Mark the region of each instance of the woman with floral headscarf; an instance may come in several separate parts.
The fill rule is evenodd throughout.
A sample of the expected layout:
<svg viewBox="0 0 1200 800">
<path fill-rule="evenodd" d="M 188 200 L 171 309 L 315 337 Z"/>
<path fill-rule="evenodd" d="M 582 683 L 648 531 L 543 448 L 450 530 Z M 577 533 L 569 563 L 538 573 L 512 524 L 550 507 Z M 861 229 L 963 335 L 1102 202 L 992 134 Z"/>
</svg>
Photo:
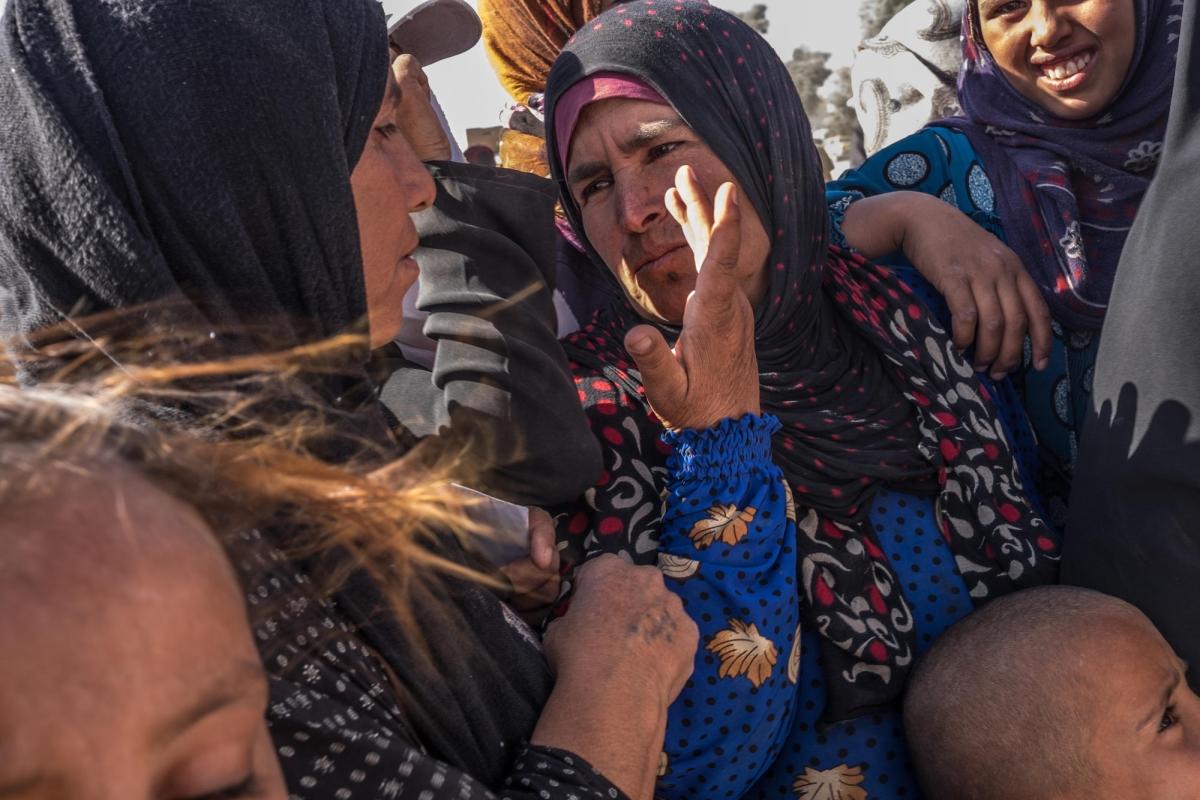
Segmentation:
<svg viewBox="0 0 1200 800">
<path fill-rule="evenodd" d="M 571 563 L 610 551 L 660 567 L 702 632 L 691 681 L 670 711 L 657 797 L 799 796 L 809 798 L 915 794 L 894 707 L 913 659 L 945 626 L 991 596 L 1054 579 L 1058 544 L 1023 487 L 1017 451 L 1031 446 L 1019 413 L 1008 419 L 919 299 L 895 275 L 827 246 L 824 186 L 809 125 L 784 65 L 760 36 L 729 14 L 691 0 L 645 0 L 616 7 L 579 31 L 556 62 L 547 90 L 548 149 L 566 215 L 599 273 L 621 287 L 622 297 L 566 341 L 581 398 L 605 456 L 605 472 L 595 487 L 560 516 L 560 538 Z"/>
<path fill-rule="evenodd" d="M 1183 0 L 1084 0 L 1067 4 L 1045 0 L 971 0 L 965 11 L 959 98 L 964 116 L 939 122 L 883 150 L 828 187 L 835 234 L 870 258 L 887 256 L 903 239 L 905 252 L 913 256 L 909 241 L 926 237 L 934 245 L 913 262 L 947 298 L 958 344 L 968 345 L 979 322 L 973 363 L 999 377 L 1012 374 L 1041 443 L 1039 485 L 1054 523 L 1062 525 L 1081 426 L 1088 406 L 1096 353 L 1118 259 L 1137 209 L 1158 164 L 1171 97 Z M 998 242 L 976 263 L 946 241 L 947 203 L 1008 243 L 1016 257 Z M 1022 350 L 1025 317 L 1040 318 L 1048 305 L 1053 338 L 1031 326 L 1032 347 Z M 905 191 L 887 206 L 859 198 Z M 903 258 L 893 263 L 910 275 Z"/>
</svg>

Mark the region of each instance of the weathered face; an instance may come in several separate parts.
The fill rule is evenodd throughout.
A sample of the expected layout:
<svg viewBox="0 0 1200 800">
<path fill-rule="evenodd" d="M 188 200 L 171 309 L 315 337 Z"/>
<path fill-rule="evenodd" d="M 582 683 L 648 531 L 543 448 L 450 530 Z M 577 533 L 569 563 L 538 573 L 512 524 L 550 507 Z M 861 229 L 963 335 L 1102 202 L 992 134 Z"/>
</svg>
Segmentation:
<svg viewBox="0 0 1200 800">
<path fill-rule="evenodd" d="M 978 6 L 982 37 L 988 50 L 1015 89 L 1054 116 L 1069 120 L 1087 119 L 1100 113 L 1114 100 L 1128 73 L 1136 45 L 1134 0 L 973 0 Z"/>
<path fill-rule="evenodd" d="M 648 101 L 619 98 L 597 101 L 583 110 L 571 143 L 567 167 L 568 188 L 580 209 L 586 236 L 641 314 L 649 320 L 680 324 L 686 300 L 695 287 L 698 267 L 681 228 L 667 210 L 664 195 L 673 186 L 678 168 L 691 165 L 706 196 L 711 199 L 722 182 L 737 183 L 729 169 L 670 106 Z M 768 277 L 765 266 L 770 250 L 769 235 L 750 202 L 741 202 L 741 274 L 753 275 L 744 287 L 752 303 L 757 304 L 766 293 Z"/>
<path fill-rule="evenodd" d="M 1095 710 L 1090 759 L 1096 770 L 1096 780 L 1086 791 L 1087 797 L 1101 800 L 1135 798 L 1159 800 L 1193 800 L 1200 797 L 1200 699 L 1191 691 L 1185 678 L 1187 667 L 1147 619 L 1131 616 L 1115 619 L 1102 646 L 1092 655 L 1100 659 L 1078 690 L 1090 693 Z"/>
<path fill-rule="evenodd" d="M 371 346 L 380 347 L 396 337 L 403 319 L 403 297 L 418 278 L 418 265 L 411 255 L 419 244 L 419 237 L 409 213 L 420 210 L 433 202 L 436 190 L 432 178 L 396 125 L 396 115 L 400 108 L 401 90 L 389 68 L 387 89 L 363 152 L 351 174 L 351 180 L 362 252 Z"/>
<path fill-rule="evenodd" d="M 15 800 L 130 800 L 284 799 L 287 794 L 265 722 L 267 683 L 248 625 L 243 594 L 219 543 L 193 510 L 125 470 L 113 470 L 100 479 L 75 473 L 51 477 L 59 483 L 53 496 L 8 504 L 0 518 L 0 659 L 0 797 Z"/>
</svg>

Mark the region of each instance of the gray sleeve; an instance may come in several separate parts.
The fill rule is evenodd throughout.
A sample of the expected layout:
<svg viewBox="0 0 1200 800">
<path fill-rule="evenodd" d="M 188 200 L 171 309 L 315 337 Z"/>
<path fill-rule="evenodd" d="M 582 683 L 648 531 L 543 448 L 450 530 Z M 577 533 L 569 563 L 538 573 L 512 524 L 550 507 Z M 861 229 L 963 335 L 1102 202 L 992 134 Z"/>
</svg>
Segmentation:
<svg viewBox="0 0 1200 800">
<path fill-rule="evenodd" d="M 557 341 L 552 294 L 556 232 L 552 220 L 558 193 L 551 181 L 511 170 L 446 162 L 430 165 L 439 189 L 434 206 L 416 216 L 422 244 L 416 255 L 422 273 L 418 306 L 429 315 L 423 332 L 438 344 L 432 373 L 410 365 L 395 370 L 385 383 L 380 398 L 413 437 L 442 436 L 462 453 L 463 479 L 478 488 L 517 503 L 544 505 L 572 500 L 593 484 L 600 471 L 599 449 L 579 404 L 564 353 Z"/>
</svg>

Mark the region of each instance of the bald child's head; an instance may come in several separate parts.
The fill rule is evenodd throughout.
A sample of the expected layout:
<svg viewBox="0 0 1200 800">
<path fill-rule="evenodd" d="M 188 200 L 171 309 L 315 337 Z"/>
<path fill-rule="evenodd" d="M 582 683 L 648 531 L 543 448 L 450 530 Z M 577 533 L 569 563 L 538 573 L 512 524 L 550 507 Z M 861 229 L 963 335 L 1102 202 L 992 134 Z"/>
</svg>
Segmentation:
<svg viewBox="0 0 1200 800">
<path fill-rule="evenodd" d="M 919 778 L 930 800 L 999 800 L 1139 798 L 1200 800 L 1200 701 L 1183 680 L 1186 669 L 1148 619 L 1130 604 L 1102 594 L 1072 587 L 1044 587 L 1000 598 L 956 624 L 942 636 L 917 666 L 903 708 L 906 733 Z"/>
</svg>

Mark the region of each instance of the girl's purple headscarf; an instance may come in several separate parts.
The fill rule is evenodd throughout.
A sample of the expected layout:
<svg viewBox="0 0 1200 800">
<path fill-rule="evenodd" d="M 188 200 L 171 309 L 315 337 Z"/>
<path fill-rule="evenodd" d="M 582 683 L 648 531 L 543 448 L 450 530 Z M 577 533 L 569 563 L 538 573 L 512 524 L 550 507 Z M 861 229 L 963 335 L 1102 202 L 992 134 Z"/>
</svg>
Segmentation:
<svg viewBox="0 0 1200 800">
<path fill-rule="evenodd" d="M 965 116 L 936 123 L 966 132 L 979 155 L 995 189 L 996 211 L 1002 219 L 1009 243 L 1040 286 L 1055 319 L 1071 330 L 1098 330 L 1103 321 L 1123 244 L 1159 160 L 1171 97 L 1183 0 L 1136 0 L 1136 47 L 1125 82 L 1113 101 L 1099 116 L 1077 122 L 1056 118 L 1012 87 L 982 42 L 976 0 L 970 1 L 965 12 L 963 32 L 964 65 L 959 77 L 959 97 Z"/>
</svg>

